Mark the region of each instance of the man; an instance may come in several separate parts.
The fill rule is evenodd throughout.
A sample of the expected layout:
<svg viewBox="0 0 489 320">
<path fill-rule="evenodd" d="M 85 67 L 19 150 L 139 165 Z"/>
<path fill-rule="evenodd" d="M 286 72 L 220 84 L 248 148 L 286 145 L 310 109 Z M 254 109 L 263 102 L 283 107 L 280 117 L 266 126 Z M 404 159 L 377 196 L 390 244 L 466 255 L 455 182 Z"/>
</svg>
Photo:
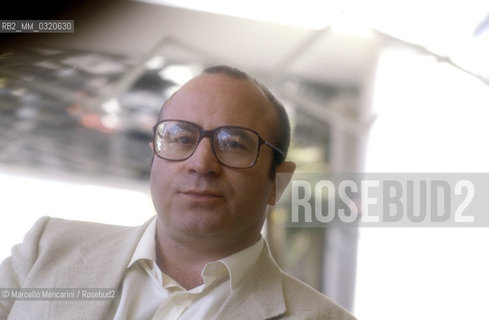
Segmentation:
<svg viewBox="0 0 489 320">
<path fill-rule="evenodd" d="M 288 173 L 289 179 L 295 168 L 295 164 L 285 160 L 289 142 L 290 130 L 285 110 L 266 88 L 239 70 L 223 66 L 207 68 L 202 74 L 189 81 L 165 103 L 155 126 L 152 147 L 155 153 L 151 171 L 150 186 L 157 217 L 138 228 L 111 226 L 57 219 L 42 218 L 27 235 L 22 245 L 14 247 L 12 254 L 0 267 L 0 288 L 115 288 L 117 293 L 113 300 L 86 301 L 28 301 L 0 300 L 0 318 L 27 319 L 354 319 L 349 313 L 318 292 L 281 271 L 270 256 L 267 243 L 260 235 L 265 219 L 268 205 L 274 205 L 288 182 L 276 178 L 279 173 Z"/>
</svg>

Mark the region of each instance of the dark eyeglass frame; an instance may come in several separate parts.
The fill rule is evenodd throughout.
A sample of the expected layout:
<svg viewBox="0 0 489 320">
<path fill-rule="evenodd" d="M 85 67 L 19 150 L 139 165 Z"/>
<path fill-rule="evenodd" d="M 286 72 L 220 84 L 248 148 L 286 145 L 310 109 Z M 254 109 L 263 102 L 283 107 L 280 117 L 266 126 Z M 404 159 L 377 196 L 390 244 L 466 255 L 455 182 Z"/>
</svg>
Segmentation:
<svg viewBox="0 0 489 320">
<path fill-rule="evenodd" d="M 257 132 L 249 128 L 238 126 L 223 126 L 217 127 L 211 130 L 206 130 L 194 123 L 189 121 L 184 120 L 172 119 L 165 119 L 158 122 L 154 125 L 152 129 L 153 133 L 153 151 L 155 155 L 162 159 L 169 161 L 184 161 L 190 158 L 195 152 L 200 143 L 203 138 L 208 137 L 211 141 L 211 147 L 215 157 L 219 163 L 227 167 L 239 169 L 244 169 L 253 167 L 256 163 L 258 159 L 261 147 L 261 145 L 265 145 L 269 147 L 281 157 L 280 161 L 278 163 L 282 162 L 285 158 L 285 154 L 277 147 L 261 137 Z M 257 136 L 258 142 L 255 159 L 249 166 L 243 167 L 238 167 L 229 165 L 222 162 L 219 158 L 216 152 L 214 140 L 217 132 L 225 128 L 236 129 L 242 129 L 251 132 Z M 199 129 L 199 137 L 192 152 L 187 157 L 180 159 L 169 159 L 162 156 L 157 152 L 156 147 L 156 132 L 157 128 L 160 124 L 165 122 L 179 122 L 188 124 L 195 127 Z"/>
</svg>

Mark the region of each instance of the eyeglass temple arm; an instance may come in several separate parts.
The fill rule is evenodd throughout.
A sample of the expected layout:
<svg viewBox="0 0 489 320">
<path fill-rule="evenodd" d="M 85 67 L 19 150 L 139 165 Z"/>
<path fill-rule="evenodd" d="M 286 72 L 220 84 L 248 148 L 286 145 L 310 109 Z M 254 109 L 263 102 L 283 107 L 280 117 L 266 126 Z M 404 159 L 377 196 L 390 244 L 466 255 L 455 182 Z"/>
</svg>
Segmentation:
<svg viewBox="0 0 489 320">
<path fill-rule="evenodd" d="M 272 144 L 265 140 L 263 140 L 263 143 L 271 148 L 277 152 L 282 156 L 282 159 L 285 159 L 285 154 L 278 148 Z"/>
</svg>

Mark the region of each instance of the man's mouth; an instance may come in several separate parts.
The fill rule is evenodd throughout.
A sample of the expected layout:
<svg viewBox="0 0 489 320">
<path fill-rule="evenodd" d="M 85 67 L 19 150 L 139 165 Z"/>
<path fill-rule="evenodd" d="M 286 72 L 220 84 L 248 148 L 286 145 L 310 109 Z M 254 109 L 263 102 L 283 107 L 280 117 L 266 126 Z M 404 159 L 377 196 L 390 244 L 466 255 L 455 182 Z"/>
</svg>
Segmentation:
<svg viewBox="0 0 489 320">
<path fill-rule="evenodd" d="M 218 192 L 206 190 L 185 190 L 180 193 L 186 196 L 195 200 L 215 200 L 223 198 L 222 194 Z"/>
</svg>

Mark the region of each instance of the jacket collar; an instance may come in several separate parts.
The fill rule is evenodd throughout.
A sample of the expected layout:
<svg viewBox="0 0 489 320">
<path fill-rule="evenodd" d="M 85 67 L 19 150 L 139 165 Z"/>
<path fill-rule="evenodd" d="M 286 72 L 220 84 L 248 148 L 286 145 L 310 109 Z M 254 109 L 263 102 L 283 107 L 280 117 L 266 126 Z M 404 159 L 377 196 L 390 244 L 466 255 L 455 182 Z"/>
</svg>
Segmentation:
<svg viewBox="0 0 489 320">
<path fill-rule="evenodd" d="M 216 317 L 216 320 L 233 319 L 261 320 L 276 317 L 286 312 L 286 307 L 282 284 L 281 272 L 272 257 L 266 240 L 261 255 L 255 264 L 244 276 L 239 286 L 233 292 L 226 301 Z"/>
</svg>

